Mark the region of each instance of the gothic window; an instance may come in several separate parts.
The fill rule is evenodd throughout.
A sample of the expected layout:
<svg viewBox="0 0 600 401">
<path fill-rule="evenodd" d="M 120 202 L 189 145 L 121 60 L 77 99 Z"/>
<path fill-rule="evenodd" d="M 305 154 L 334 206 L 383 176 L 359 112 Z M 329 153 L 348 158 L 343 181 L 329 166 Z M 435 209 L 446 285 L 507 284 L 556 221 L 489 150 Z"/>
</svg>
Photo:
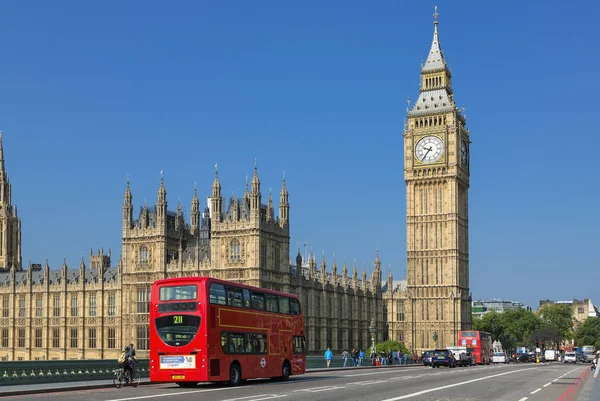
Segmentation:
<svg viewBox="0 0 600 401">
<path fill-rule="evenodd" d="M 78 348 L 78 328 L 71 328 L 70 331 L 70 347 L 73 348 Z"/>
<path fill-rule="evenodd" d="M 109 295 L 108 298 L 108 316 L 115 316 L 116 314 L 116 296 L 114 295 Z"/>
<path fill-rule="evenodd" d="M 91 327 L 93 328 L 89 328 L 88 343 L 88 348 L 94 349 L 97 345 L 97 331 L 95 327 Z"/>
<path fill-rule="evenodd" d="M 10 306 L 9 308 L 10 302 L 9 304 L 10 300 L 9 297 L 5 295 L 3 298 L 2 303 L 2 317 L 9 317 L 10 311 Z"/>
<path fill-rule="evenodd" d="M 72 296 L 71 299 L 71 316 L 73 317 L 77 317 L 78 315 L 78 297 L 76 296 Z"/>
<path fill-rule="evenodd" d="M 107 344 L 108 348 L 112 349 L 116 348 L 116 329 L 114 328 L 108 328 L 107 333 Z"/>
<path fill-rule="evenodd" d="M 96 317 L 96 296 L 97 295 L 94 294 L 90 295 L 90 303 L 89 316 L 92 317 Z"/>
<path fill-rule="evenodd" d="M 396 320 L 398 321 L 404 321 L 405 316 L 404 313 L 404 301 L 402 300 L 398 300 L 396 306 L 396 314 L 397 312 Z"/>
<path fill-rule="evenodd" d="M 60 295 L 54 295 L 53 302 L 53 316 L 56 317 L 60 317 Z"/>
<path fill-rule="evenodd" d="M 137 349 L 142 350 L 148 350 L 149 348 L 149 327 L 147 326 L 138 326 L 137 329 Z"/>
<path fill-rule="evenodd" d="M 276 244 L 274 248 L 274 267 L 276 271 L 280 270 L 281 263 L 280 258 L 280 248 L 279 244 Z"/>
<path fill-rule="evenodd" d="M 19 328 L 18 331 L 18 347 L 20 348 L 24 348 L 25 346 L 25 328 Z"/>
<path fill-rule="evenodd" d="M 260 267 L 266 269 L 267 267 L 267 248 L 266 244 L 261 244 L 260 247 Z"/>
<path fill-rule="evenodd" d="M 35 316 L 38 317 L 43 317 L 43 300 L 41 295 L 38 295 L 36 298 L 36 303 Z"/>
<path fill-rule="evenodd" d="M 8 348 L 9 344 L 9 329 L 7 328 L 2 328 L 1 335 L 1 345 L 4 349 Z"/>
<path fill-rule="evenodd" d="M 52 347 L 55 348 L 60 348 L 60 328 L 53 328 L 52 331 Z"/>
<path fill-rule="evenodd" d="M 19 307 L 18 316 L 21 317 L 26 317 L 26 300 L 24 296 L 20 296 L 19 299 Z"/>
<path fill-rule="evenodd" d="M 234 260 L 239 260 L 241 257 L 241 248 L 239 240 L 235 239 L 231 241 L 231 251 L 230 249 L 231 255 L 231 259 Z"/>
<path fill-rule="evenodd" d="M 149 251 L 147 247 L 143 246 L 140 249 L 140 256 L 139 261 L 140 259 L 140 264 L 148 264 L 149 262 Z"/>
<path fill-rule="evenodd" d="M 35 347 L 38 348 L 42 348 L 43 344 L 42 339 L 42 328 L 36 328 L 35 331 Z"/>
<path fill-rule="evenodd" d="M 149 290 L 146 288 L 138 288 L 137 293 L 137 313 L 149 313 Z"/>
</svg>

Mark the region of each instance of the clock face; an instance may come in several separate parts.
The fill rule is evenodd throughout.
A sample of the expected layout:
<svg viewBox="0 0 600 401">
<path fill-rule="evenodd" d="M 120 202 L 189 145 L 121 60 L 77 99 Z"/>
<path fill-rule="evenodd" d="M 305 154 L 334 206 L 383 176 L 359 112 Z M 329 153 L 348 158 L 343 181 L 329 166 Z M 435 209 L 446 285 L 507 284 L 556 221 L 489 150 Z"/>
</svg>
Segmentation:
<svg viewBox="0 0 600 401">
<path fill-rule="evenodd" d="M 462 139 L 461 144 L 461 163 L 463 168 L 467 168 L 468 164 L 468 152 L 467 143 L 465 139 Z"/>
<path fill-rule="evenodd" d="M 418 141 L 416 147 L 415 151 L 415 155 L 418 160 L 423 163 L 434 163 L 440 160 L 443 154 L 444 150 L 444 143 L 439 137 L 435 136 L 425 136 Z"/>
</svg>

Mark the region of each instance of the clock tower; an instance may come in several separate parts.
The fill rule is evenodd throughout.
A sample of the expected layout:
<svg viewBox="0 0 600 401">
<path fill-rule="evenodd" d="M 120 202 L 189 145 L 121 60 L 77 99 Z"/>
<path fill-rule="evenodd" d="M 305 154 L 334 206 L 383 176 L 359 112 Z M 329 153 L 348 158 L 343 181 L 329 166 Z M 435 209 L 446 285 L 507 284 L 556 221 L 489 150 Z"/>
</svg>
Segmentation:
<svg viewBox="0 0 600 401">
<path fill-rule="evenodd" d="M 436 6 L 434 17 L 434 30 L 431 48 L 426 61 L 421 67 L 420 93 L 417 100 L 407 112 L 404 135 L 404 176 L 406 185 L 407 241 L 407 315 L 412 330 L 406 332 L 406 343 L 413 351 L 420 352 L 427 349 L 457 345 L 458 331 L 471 328 L 471 300 L 469 287 L 468 218 L 468 198 L 470 163 L 470 137 L 465 118 L 456 105 L 451 84 L 451 72 L 444 58 L 438 36 L 438 15 Z"/>
</svg>

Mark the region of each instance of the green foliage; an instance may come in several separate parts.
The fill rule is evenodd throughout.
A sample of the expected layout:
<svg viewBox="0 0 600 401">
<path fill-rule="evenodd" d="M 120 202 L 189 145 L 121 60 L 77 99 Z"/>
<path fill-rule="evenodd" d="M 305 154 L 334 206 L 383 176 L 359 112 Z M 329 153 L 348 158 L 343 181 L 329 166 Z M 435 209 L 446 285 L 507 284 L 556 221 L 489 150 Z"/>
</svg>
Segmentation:
<svg viewBox="0 0 600 401">
<path fill-rule="evenodd" d="M 532 332 L 528 338 L 528 345 L 533 347 L 537 340 L 545 343 L 545 349 L 558 349 L 563 338 L 561 332 L 553 325 L 549 323 L 545 322 L 542 326 Z"/>
<path fill-rule="evenodd" d="M 595 349 L 600 349 L 600 317 L 587 317 L 582 324 L 578 326 L 574 333 L 575 344 L 578 346 L 590 345 L 594 345 Z"/>
<path fill-rule="evenodd" d="M 396 351 L 400 350 L 403 354 L 408 353 L 408 350 L 404 343 L 397 341 L 392 340 L 388 340 L 388 341 L 377 343 L 375 345 L 377 352 L 379 353 L 385 350 L 386 352 L 389 350 Z M 369 351 L 365 350 L 366 356 L 368 357 L 370 353 L 370 348 L 369 346 Z"/>
<path fill-rule="evenodd" d="M 555 328 L 560 332 L 561 336 L 560 340 L 565 339 L 570 339 L 573 331 L 573 326 L 575 322 L 572 306 L 568 304 L 559 304 L 556 303 L 545 305 L 538 310 L 538 313 L 541 318 L 550 325 Z"/>
<path fill-rule="evenodd" d="M 532 312 L 522 308 L 515 310 L 508 310 L 501 313 L 497 313 L 493 311 L 486 314 L 481 318 L 473 319 L 473 330 L 485 331 L 490 333 L 493 341 L 500 341 L 505 350 L 513 350 L 518 346 L 529 345 L 529 338 L 533 332 L 543 325 L 541 319 Z"/>
</svg>

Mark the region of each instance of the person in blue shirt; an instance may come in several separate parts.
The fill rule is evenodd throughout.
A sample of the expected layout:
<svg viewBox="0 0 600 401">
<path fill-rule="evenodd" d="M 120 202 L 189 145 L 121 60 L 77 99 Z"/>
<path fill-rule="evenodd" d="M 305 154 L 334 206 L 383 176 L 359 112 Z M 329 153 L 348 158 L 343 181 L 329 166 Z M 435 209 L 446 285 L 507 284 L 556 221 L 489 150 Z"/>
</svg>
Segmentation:
<svg viewBox="0 0 600 401">
<path fill-rule="evenodd" d="M 365 357 L 365 353 L 364 349 L 361 349 L 359 353 L 359 366 L 363 366 L 363 361 Z"/>
<path fill-rule="evenodd" d="M 326 351 L 325 352 L 324 357 L 326 361 L 326 367 L 329 368 L 333 355 L 329 347 L 328 347 Z"/>
</svg>

